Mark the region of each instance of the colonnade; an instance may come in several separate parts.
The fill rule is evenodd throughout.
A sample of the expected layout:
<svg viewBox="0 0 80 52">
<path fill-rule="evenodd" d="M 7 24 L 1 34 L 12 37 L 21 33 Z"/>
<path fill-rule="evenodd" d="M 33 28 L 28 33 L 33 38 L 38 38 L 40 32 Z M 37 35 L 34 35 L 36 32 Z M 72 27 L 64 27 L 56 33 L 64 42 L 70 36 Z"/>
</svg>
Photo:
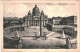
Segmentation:
<svg viewBox="0 0 80 52">
<path fill-rule="evenodd" d="M 28 26 L 40 26 L 40 20 L 36 20 L 30 21 L 32 20 L 27 20 L 27 22 L 26 22 Z M 42 26 L 45 26 L 47 21 L 48 20 L 42 20 Z"/>
<path fill-rule="evenodd" d="M 15 28 L 10 28 L 10 32 L 13 32 L 17 30 L 18 31 L 24 31 L 24 27 L 13 27 Z"/>
</svg>

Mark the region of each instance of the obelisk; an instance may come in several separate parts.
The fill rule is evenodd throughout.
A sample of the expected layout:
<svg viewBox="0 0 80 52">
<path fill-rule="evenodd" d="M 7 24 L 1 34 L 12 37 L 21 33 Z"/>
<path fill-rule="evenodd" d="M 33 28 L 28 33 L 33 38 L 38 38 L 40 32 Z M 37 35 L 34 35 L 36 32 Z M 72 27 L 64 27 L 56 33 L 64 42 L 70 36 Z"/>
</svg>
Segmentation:
<svg viewBox="0 0 80 52">
<path fill-rule="evenodd" d="M 42 16 L 40 16 L 40 38 L 42 35 Z"/>
</svg>

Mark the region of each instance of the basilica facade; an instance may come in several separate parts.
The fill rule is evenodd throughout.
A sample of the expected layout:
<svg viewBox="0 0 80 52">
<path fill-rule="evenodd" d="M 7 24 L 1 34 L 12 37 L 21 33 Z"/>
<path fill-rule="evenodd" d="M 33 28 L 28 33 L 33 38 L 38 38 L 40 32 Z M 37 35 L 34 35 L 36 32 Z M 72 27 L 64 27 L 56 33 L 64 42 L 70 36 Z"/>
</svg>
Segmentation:
<svg viewBox="0 0 80 52">
<path fill-rule="evenodd" d="M 48 21 L 48 16 L 43 13 L 45 12 L 41 11 L 41 13 L 39 9 L 37 6 L 36 4 L 35 6 L 32 10 L 32 14 L 30 10 L 29 11 L 27 15 L 23 17 L 23 18 L 25 25 L 29 27 L 34 26 L 40 26 L 40 17 L 41 19 L 42 26 L 46 26 L 46 25 Z"/>
</svg>

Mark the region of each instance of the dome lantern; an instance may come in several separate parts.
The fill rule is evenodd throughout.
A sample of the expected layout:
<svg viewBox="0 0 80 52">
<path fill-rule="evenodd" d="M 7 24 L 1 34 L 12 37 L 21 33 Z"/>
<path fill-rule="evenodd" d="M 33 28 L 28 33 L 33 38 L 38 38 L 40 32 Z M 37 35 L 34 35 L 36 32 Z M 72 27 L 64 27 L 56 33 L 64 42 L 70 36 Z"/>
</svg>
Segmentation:
<svg viewBox="0 0 80 52">
<path fill-rule="evenodd" d="M 37 7 L 36 3 L 35 5 L 35 9 Z"/>
</svg>

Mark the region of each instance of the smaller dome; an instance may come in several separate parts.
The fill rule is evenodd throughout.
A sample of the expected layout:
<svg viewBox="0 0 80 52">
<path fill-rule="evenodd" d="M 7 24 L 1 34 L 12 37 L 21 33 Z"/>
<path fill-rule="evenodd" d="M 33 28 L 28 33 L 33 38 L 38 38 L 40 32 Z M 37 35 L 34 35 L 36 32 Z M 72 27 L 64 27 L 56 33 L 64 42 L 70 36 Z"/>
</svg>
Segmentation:
<svg viewBox="0 0 80 52">
<path fill-rule="evenodd" d="M 28 15 L 31 15 L 31 13 L 29 9 Z"/>
<path fill-rule="evenodd" d="M 44 15 L 43 9 L 41 12 L 41 15 Z"/>
</svg>

